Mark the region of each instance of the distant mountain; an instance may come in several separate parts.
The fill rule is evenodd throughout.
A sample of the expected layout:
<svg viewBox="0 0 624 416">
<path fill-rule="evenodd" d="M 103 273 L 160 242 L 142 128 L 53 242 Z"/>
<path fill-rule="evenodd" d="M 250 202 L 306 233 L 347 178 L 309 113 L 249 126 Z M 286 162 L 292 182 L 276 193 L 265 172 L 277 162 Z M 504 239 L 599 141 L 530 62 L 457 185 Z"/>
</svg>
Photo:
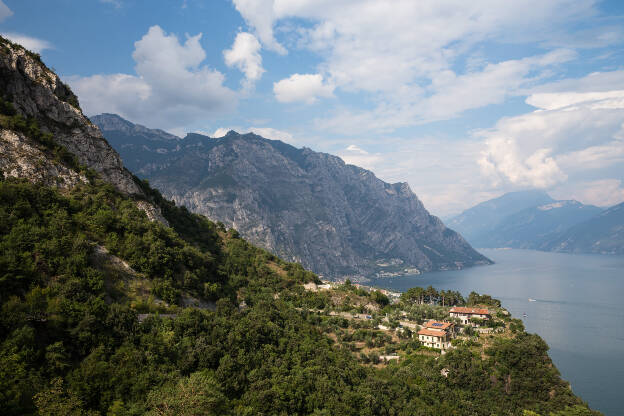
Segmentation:
<svg viewBox="0 0 624 416">
<path fill-rule="evenodd" d="M 574 226 L 550 240 L 542 244 L 540 248 L 544 250 L 579 253 L 624 254 L 624 202 L 606 210 L 588 220 Z"/>
<path fill-rule="evenodd" d="M 488 259 L 478 253 L 457 233 L 449 229 L 436 217 L 430 215 L 406 183 L 388 184 L 375 177 L 372 172 L 345 163 L 338 157 L 304 148 L 299 149 L 279 141 L 269 140 L 253 134 L 242 135 L 232 131 L 218 139 L 192 133 L 182 139 L 135 125 L 114 115 L 104 114 L 91 119 L 100 127 L 110 144 L 119 151 L 126 165 L 138 175 L 147 179 L 166 196 L 196 212 L 235 228 L 246 238 L 284 258 L 301 262 L 304 266 L 327 276 L 385 274 L 450 269 L 489 263 Z"/>
<path fill-rule="evenodd" d="M 594 217 L 602 212 L 601 208 L 589 205 L 585 205 L 577 201 L 571 200 L 556 201 L 543 191 L 527 191 L 506 194 L 500 197 L 480 204 L 468 210 L 448 223 L 465 236 L 472 245 L 485 248 L 506 247 L 536 249 L 546 249 L 548 242 L 557 240 L 560 234 L 572 227 Z"/>
<path fill-rule="evenodd" d="M 554 238 L 562 232 L 575 225 L 589 219 L 602 212 L 601 208 L 583 204 L 577 201 L 557 201 L 547 204 L 529 208 L 508 216 L 501 220 L 488 235 L 483 235 L 479 241 L 480 247 L 507 247 L 537 249 L 541 247 L 544 241 Z"/>
<path fill-rule="evenodd" d="M 490 235 L 501 222 L 507 217 L 526 209 L 555 202 L 548 194 L 542 191 L 533 190 L 507 193 L 499 197 L 481 203 L 465 211 L 461 214 L 448 221 L 447 225 L 461 234 L 472 244 L 481 247 L 487 247 L 490 245 L 478 245 L 489 239 Z"/>
</svg>

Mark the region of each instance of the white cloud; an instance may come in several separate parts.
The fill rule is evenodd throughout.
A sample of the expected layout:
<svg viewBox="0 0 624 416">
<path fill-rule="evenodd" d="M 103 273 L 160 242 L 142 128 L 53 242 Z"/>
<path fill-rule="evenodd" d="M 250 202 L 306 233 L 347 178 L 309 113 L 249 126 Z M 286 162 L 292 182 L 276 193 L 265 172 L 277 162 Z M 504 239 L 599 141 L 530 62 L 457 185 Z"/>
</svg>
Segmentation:
<svg viewBox="0 0 624 416">
<path fill-rule="evenodd" d="M 225 128 L 221 127 L 223 128 L 218 128 L 209 136 L 215 138 L 219 138 L 223 137 L 231 130 L 237 130 L 234 128 Z"/>
<path fill-rule="evenodd" d="M 494 179 L 493 185 L 497 185 L 506 180 L 517 186 L 524 187 L 547 188 L 567 179 L 567 177 L 561 170 L 552 156 L 552 149 L 548 148 L 527 149 L 520 146 L 515 139 L 496 135 L 485 141 L 486 150 L 483 151 L 478 163 L 481 167 L 484 174 Z"/>
<path fill-rule="evenodd" d="M 369 153 L 358 146 L 354 144 L 350 144 L 346 149 L 348 152 L 352 152 L 358 154 L 365 154 L 363 155 L 369 154 Z"/>
<path fill-rule="evenodd" d="M 173 129 L 185 126 L 197 120 L 203 119 L 207 116 L 233 110 L 237 101 L 236 93 L 223 85 L 224 79 L 223 74 L 202 64 L 207 56 L 200 43 L 201 34 L 187 37 L 183 45 L 174 34 L 167 35 L 159 26 L 152 26 L 144 37 L 135 43 L 135 49 L 132 56 L 136 63 L 135 68 L 137 75 L 122 74 L 98 75 L 87 77 L 72 77 L 68 79 L 77 94 L 86 113 L 91 115 L 103 112 L 112 112 L 139 123 L 154 127 Z"/>
<path fill-rule="evenodd" d="M 2 21 L 9 17 L 13 15 L 13 12 L 8 8 L 10 7 L 6 6 L 2 0 L 0 0 L 0 21 Z"/>
<path fill-rule="evenodd" d="M 380 153 L 371 153 L 352 143 L 343 150 L 338 152 L 338 156 L 342 158 L 345 163 L 365 168 L 371 170 L 375 167 L 380 168 L 375 171 L 375 173 L 383 174 L 383 163 L 385 158 L 391 157 L 391 155 L 383 155 Z"/>
<path fill-rule="evenodd" d="M 286 54 L 287 52 L 285 48 L 275 40 L 273 33 L 273 25 L 276 17 L 273 8 L 274 0 L 233 0 L 235 6 L 242 16 L 254 30 L 265 46 L 269 49 L 281 54 Z"/>
<path fill-rule="evenodd" d="M 273 90 L 277 100 L 284 103 L 297 102 L 297 101 L 311 104 L 315 102 L 320 98 L 333 97 L 334 86 L 324 83 L 322 74 L 294 74 L 291 76 L 273 84 Z"/>
<path fill-rule="evenodd" d="M 612 91 L 590 92 L 572 92 L 550 93 L 539 93 L 533 94 L 526 99 L 526 103 L 540 109 L 549 110 L 555 110 L 573 106 L 577 104 L 590 105 L 594 108 L 624 108 L 624 90 L 614 90 Z"/>
<path fill-rule="evenodd" d="M 224 55 L 225 63 L 230 67 L 236 66 L 246 76 L 242 86 L 246 89 L 252 88 L 255 82 L 260 79 L 265 70 L 262 66 L 262 58 L 260 54 L 261 45 L 255 36 L 249 33 L 243 32 L 237 34 L 232 48 L 224 51 Z"/>
<path fill-rule="evenodd" d="M 52 45 L 48 41 L 13 32 L 6 32 L 1 35 L 15 43 L 19 44 L 25 48 L 33 52 L 39 53 L 47 49 L 52 49 Z M 1 9 L 0 13 L 2 13 Z"/>
<path fill-rule="evenodd" d="M 286 131 L 276 129 L 268 127 L 249 127 L 248 131 L 268 139 L 275 140 L 279 140 L 291 144 L 296 143 L 294 136 L 290 133 Z"/>
<path fill-rule="evenodd" d="M 590 33 L 584 30 L 586 37 L 573 36 L 563 41 L 564 35 L 572 35 L 582 30 L 570 29 L 573 23 L 597 15 L 595 0 L 522 0 L 511 2 L 489 0 L 474 2 L 459 0 L 437 2 L 358 0 L 233 0 L 236 7 L 266 48 L 286 52 L 283 45 L 315 52 L 321 59 L 318 70 L 332 87 L 331 91 L 358 92 L 369 94 L 363 101 L 365 109 L 341 108 L 316 122 L 317 128 L 358 133 L 375 129 L 380 132 L 387 132 L 399 127 L 415 125 L 454 117 L 468 110 L 502 102 L 552 75 L 557 65 L 577 56 L 570 49 L 556 49 L 583 46 L 572 41 L 590 37 L 601 44 L 618 41 L 620 31 L 613 27 L 607 31 L 594 30 Z M 488 42 L 511 45 L 508 50 L 522 55 L 524 48 L 515 48 L 515 44 L 541 44 L 554 49 L 542 55 L 523 57 L 491 62 L 481 55 L 473 59 L 472 54 L 480 55 L 476 46 Z M 278 98 L 293 101 L 307 101 L 286 95 Z M 556 38 L 561 41 L 553 43 L 546 42 Z"/>
<path fill-rule="evenodd" d="M 555 0 L 547 2 L 532 0 L 509 2 L 488 1 L 468 2 L 462 0 L 439 2 L 416 2 L 409 0 L 387 2 L 372 0 L 233 0 L 237 9 L 267 47 L 275 49 L 274 27 L 282 20 L 290 18 L 304 19 L 312 23 L 311 27 L 300 25 L 294 31 L 300 38 L 298 44 L 318 52 L 326 58 L 325 65 L 329 74 L 341 86 L 372 91 L 389 90 L 414 82 L 421 76 L 428 77 L 441 69 L 448 69 L 450 62 L 472 45 L 483 40 L 497 39 L 505 42 L 518 41 L 539 32 L 546 39 L 560 28 L 562 23 L 593 14 L 594 0 Z"/>
<path fill-rule="evenodd" d="M 605 83 L 596 73 L 577 80 L 570 79 L 540 87 L 538 91 L 558 91 L 554 92 L 540 92 L 530 95 L 525 101 L 539 109 L 530 113 L 501 119 L 493 128 L 476 132 L 476 136 L 484 139 L 479 163 L 484 175 L 493 181 L 496 186 L 529 187 L 569 189 L 579 186 L 585 190 L 572 193 L 587 197 L 579 197 L 583 202 L 594 203 L 600 199 L 605 199 L 603 190 L 589 188 L 598 186 L 604 178 L 613 174 L 622 175 L 624 168 L 624 77 L 618 72 L 602 74 L 606 78 L 620 81 L 610 84 L 611 90 L 604 90 Z M 592 88 L 591 83 L 595 81 L 596 85 Z M 599 179 L 587 181 L 591 177 Z"/>
<path fill-rule="evenodd" d="M 410 88 L 405 99 L 384 100 L 372 110 L 355 111 L 347 110 L 340 111 L 328 118 L 315 120 L 319 128 L 342 132 L 347 131 L 353 134 L 369 131 L 388 132 L 398 128 L 453 118 L 467 110 L 504 102 L 507 98 L 526 94 L 526 89 L 534 84 L 541 76 L 542 71 L 546 71 L 545 65 L 559 64 L 571 59 L 577 55 L 569 50 L 559 49 L 549 53 L 516 60 L 509 60 L 494 64 L 487 64 L 479 70 L 460 75 L 449 69 L 432 75 L 431 84 L 424 88 Z"/>
</svg>

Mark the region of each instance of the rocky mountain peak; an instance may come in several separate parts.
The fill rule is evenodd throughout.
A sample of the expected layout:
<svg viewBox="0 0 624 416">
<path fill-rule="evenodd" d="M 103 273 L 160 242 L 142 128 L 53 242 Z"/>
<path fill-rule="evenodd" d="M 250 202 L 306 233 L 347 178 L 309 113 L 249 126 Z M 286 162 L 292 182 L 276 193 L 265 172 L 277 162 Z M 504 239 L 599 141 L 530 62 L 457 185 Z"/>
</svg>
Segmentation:
<svg viewBox="0 0 624 416">
<path fill-rule="evenodd" d="M 175 141 L 180 139 L 179 137 L 159 129 L 149 129 L 141 125 L 131 123 L 116 114 L 106 113 L 94 116 L 90 120 L 99 127 L 101 131 L 119 131 L 128 134 L 147 134 L 150 139 L 171 140 Z"/>
<path fill-rule="evenodd" d="M 377 273 L 399 273 L 459 268 L 490 262 L 472 248 L 460 235 L 445 227 L 439 219 L 429 214 L 407 183 L 386 183 L 367 170 L 346 163 L 339 157 L 305 148 L 296 148 L 278 140 L 269 140 L 252 133 L 242 135 L 232 130 L 223 137 L 214 139 L 194 133 L 175 143 L 160 142 L 155 146 L 141 135 L 119 131 L 105 131 L 106 137 L 120 152 L 126 163 L 138 174 L 146 178 L 167 197 L 193 211 L 237 229 L 242 236 L 284 258 L 302 263 L 305 267 L 327 276 L 370 276 Z"/>
</svg>

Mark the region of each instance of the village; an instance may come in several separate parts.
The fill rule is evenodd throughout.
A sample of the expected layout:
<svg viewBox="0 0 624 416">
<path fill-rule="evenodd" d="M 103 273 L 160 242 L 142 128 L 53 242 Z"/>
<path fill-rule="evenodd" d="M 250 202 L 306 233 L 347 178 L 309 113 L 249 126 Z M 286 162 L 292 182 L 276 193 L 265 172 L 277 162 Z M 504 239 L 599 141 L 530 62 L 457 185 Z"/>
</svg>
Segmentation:
<svg viewBox="0 0 624 416">
<path fill-rule="evenodd" d="M 310 298 L 324 299 L 323 308 L 300 308 L 323 317 L 327 334 L 336 342 L 359 355 L 362 361 L 377 365 L 383 365 L 395 360 L 400 360 L 406 353 L 433 356 L 442 355 L 460 345 L 469 347 L 480 354 L 497 337 L 507 337 L 522 327 L 521 321 L 511 318 L 510 313 L 500 306 L 500 302 L 488 296 L 470 295 L 468 303 L 456 292 L 438 292 L 431 288 L 426 289 L 416 288 L 404 293 L 399 293 L 358 284 L 324 281 L 320 284 L 308 283 L 303 287 Z"/>
</svg>

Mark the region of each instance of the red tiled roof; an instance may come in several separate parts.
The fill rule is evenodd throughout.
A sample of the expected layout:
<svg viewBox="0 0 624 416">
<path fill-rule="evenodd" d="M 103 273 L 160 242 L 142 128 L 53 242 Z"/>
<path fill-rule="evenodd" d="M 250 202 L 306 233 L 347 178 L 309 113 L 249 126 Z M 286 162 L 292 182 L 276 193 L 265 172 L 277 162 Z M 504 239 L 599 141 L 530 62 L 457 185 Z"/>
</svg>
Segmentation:
<svg viewBox="0 0 624 416">
<path fill-rule="evenodd" d="M 445 330 L 451 326 L 453 325 L 453 323 L 430 320 L 423 325 L 426 328 Z"/>
<path fill-rule="evenodd" d="M 436 331 L 425 328 L 424 328 L 418 331 L 419 336 L 420 335 L 424 335 L 440 337 L 445 337 L 446 335 L 446 331 Z"/>
<path fill-rule="evenodd" d="M 449 311 L 453 313 L 471 314 L 490 315 L 490 311 L 487 309 L 478 308 L 462 307 L 454 307 Z"/>
</svg>

